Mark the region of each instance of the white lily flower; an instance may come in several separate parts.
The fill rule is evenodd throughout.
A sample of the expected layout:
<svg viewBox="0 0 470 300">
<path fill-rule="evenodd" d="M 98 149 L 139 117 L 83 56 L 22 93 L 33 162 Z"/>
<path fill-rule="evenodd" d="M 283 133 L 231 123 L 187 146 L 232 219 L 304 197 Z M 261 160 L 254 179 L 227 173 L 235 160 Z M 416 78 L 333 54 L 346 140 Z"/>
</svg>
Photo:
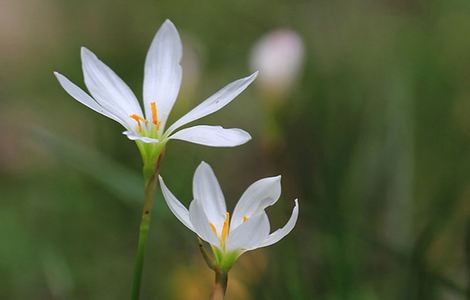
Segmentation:
<svg viewBox="0 0 470 300">
<path fill-rule="evenodd" d="M 222 190 L 212 169 L 207 163 L 202 162 L 195 171 L 193 182 L 193 195 L 194 199 L 190 204 L 188 211 L 166 186 L 163 179 L 159 177 L 162 192 L 168 206 L 175 216 L 187 227 L 212 246 L 217 262 L 226 267 L 230 268 L 234 261 L 244 252 L 271 245 L 279 241 L 289 233 L 295 226 L 298 216 L 298 200 L 296 199 L 292 214 L 285 226 L 271 233 L 269 219 L 264 209 L 276 203 L 281 193 L 280 176 L 265 178 L 257 181 L 247 188 L 236 205 L 231 218 L 226 206 Z"/>
<path fill-rule="evenodd" d="M 182 69 L 180 64 L 182 57 L 182 44 L 177 30 L 171 21 L 166 20 L 156 34 L 146 55 L 143 89 L 143 97 L 144 109 L 142 110 L 135 95 L 122 79 L 100 60 L 87 48 L 82 47 L 81 56 L 84 80 L 90 95 L 73 83 L 63 75 L 57 72 L 53 72 L 63 88 L 76 100 L 93 110 L 116 121 L 127 129 L 123 133 L 130 139 L 138 142 L 165 144 L 168 140 L 177 139 L 214 147 L 228 147 L 237 146 L 245 143 L 252 138 L 248 133 L 240 129 L 234 128 L 227 129 L 220 126 L 199 125 L 176 131 L 181 127 L 191 122 L 218 111 L 229 103 L 252 83 L 258 72 L 229 84 L 201 103 L 165 130 L 167 120 L 179 92 L 182 76 Z"/>
</svg>

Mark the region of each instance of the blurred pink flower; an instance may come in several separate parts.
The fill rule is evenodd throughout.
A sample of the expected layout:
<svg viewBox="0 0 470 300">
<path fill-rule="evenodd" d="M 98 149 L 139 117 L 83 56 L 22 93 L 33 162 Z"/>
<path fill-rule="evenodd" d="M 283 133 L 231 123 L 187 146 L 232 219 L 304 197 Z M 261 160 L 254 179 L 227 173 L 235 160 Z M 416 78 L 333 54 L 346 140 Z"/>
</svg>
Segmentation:
<svg viewBox="0 0 470 300">
<path fill-rule="evenodd" d="M 271 32 L 260 38 L 255 44 L 252 50 L 250 60 L 251 68 L 260 71 L 258 83 L 264 93 L 278 97 L 284 97 L 290 92 L 301 71 L 304 60 L 304 44 L 301 38 L 296 32 L 286 29 L 280 29 Z"/>
</svg>

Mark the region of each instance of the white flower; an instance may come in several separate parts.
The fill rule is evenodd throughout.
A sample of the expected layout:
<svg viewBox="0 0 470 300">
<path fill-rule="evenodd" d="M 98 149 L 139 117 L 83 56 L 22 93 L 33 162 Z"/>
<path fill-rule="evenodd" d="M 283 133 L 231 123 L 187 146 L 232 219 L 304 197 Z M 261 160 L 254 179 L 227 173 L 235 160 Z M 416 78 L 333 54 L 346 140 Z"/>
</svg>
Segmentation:
<svg viewBox="0 0 470 300">
<path fill-rule="evenodd" d="M 193 194 L 194 200 L 190 203 L 189 212 L 166 186 L 162 178 L 159 178 L 163 194 L 169 208 L 182 223 L 204 240 L 217 249 L 216 259 L 220 259 L 217 255 L 222 256 L 226 254 L 231 255 L 234 259 L 246 251 L 268 246 L 277 242 L 287 235 L 295 226 L 298 216 L 298 200 L 296 199 L 292 214 L 285 226 L 271 233 L 269 221 L 265 209 L 276 203 L 281 193 L 280 176 L 264 178 L 253 183 L 243 194 L 237 204 L 231 217 L 227 210 L 222 190 L 212 169 L 207 163 L 202 162 L 195 171 L 193 182 Z"/>
<path fill-rule="evenodd" d="M 179 92 L 182 76 L 182 69 L 180 64 L 182 56 L 182 44 L 177 30 L 171 21 L 166 20 L 156 34 L 146 55 L 143 89 L 144 114 L 137 99 L 126 83 L 88 49 L 82 47 L 81 52 L 82 65 L 85 83 L 91 96 L 58 72 L 54 73 L 62 86 L 73 98 L 90 108 L 116 121 L 127 129 L 123 132 L 129 139 L 147 143 L 165 143 L 171 139 L 176 139 L 209 146 L 220 147 L 229 147 L 243 144 L 252 138 L 247 132 L 236 128 L 226 129 L 220 126 L 199 125 L 175 131 L 181 127 L 191 122 L 213 113 L 224 107 L 243 91 L 257 77 L 257 72 L 245 78 L 240 79 L 229 84 L 201 103 L 170 126 L 165 130 L 167 120 Z"/>
</svg>

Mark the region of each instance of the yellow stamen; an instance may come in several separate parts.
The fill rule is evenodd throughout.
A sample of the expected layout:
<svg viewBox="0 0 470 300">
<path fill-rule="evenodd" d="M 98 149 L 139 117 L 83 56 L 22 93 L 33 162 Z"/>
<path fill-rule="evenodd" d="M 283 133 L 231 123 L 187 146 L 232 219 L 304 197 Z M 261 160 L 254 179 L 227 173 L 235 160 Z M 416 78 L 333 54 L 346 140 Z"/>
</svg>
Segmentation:
<svg viewBox="0 0 470 300">
<path fill-rule="evenodd" d="M 217 236 L 218 236 L 216 228 L 214 224 L 212 223 L 210 223 L 210 226 L 212 230 L 215 234 Z"/>
<path fill-rule="evenodd" d="M 142 130 L 142 127 L 140 122 L 143 121 L 143 122 L 147 122 L 144 118 L 136 114 L 133 114 L 129 116 L 136 121 L 138 125 L 138 129 L 141 130 Z"/>
<path fill-rule="evenodd" d="M 156 126 L 158 130 L 160 126 L 160 123 L 158 119 L 157 108 L 156 109 L 156 104 L 155 102 L 151 102 L 150 105 L 151 105 L 152 117 L 152 121 L 155 126 Z"/>
<path fill-rule="evenodd" d="M 243 218 L 243 222 L 246 222 L 248 219 L 248 217 L 244 215 Z"/>
<path fill-rule="evenodd" d="M 225 241 L 228 235 L 229 229 L 229 225 L 230 213 L 228 212 L 226 212 L 226 217 L 223 226 L 221 240 L 224 241 Z"/>
</svg>

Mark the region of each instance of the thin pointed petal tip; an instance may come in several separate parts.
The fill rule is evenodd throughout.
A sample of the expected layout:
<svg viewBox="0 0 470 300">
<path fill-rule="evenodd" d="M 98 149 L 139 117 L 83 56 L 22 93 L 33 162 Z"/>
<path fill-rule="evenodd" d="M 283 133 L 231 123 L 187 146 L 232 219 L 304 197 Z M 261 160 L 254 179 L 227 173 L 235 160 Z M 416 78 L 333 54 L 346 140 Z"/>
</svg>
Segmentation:
<svg viewBox="0 0 470 300">
<path fill-rule="evenodd" d="M 272 182 L 279 185 L 280 188 L 280 185 L 282 177 L 281 175 L 277 175 L 277 176 L 266 177 L 266 178 L 260 180 L 260 181 L 264 180 L 268 182 Z"/>
<path fill-rule="evenodd" d="M 294 201 L 294 208 L 292 210 L 293 214 L 298 214 L 299 208 L 298 198 L 297 197 Z"/>
<path fill-rule="evenodd" d="M 255 71 L 255 72 L 246 77 L 246 79 L 250 80 L 251 81 L 250 83 L 256 79 L 259 73 L 259 71 Z"/>
<path fill-rule="evenodd" d="M 84 46 L 82 46 L 81 45 L 80 50 L 81 55 L 84 55 L 92 51 L 89 50 L 89 49 Z"/>
<path fill-rule="evenodd" d="M 233 144 L 232 147 L 239 146 L 245 144 L 251 140 L 252 140 L 252 136 L 246 131 L 242 129 L 237 128 L 232 130 L 237 130 L 240 135 L 240 139 L 239 143 Z"/>
<path fill-rule="evenodd" d="M 266 181 L 274 183 L 277 187 L 278 186 L 279 190 L 281 188 L 281 184 L 282 176 L 280 175 L 275 176 L 267 177 L 263 180 L 268 180 Z"/>
<path fill-rule="evenodd" d="M 163 24 L 164 25 L 170 25 L 174 27 L 175 27 L 174 23 L 169 19 L 168 18 L 166 19 L 165 20 Z"/>
<path fill-rule="evenodd" d="M 255 72 L 244 78 L 241 80 L 244 80 L 249 83 L 248 84 L 247 86 L 251 84 L 257 77 L 259 73 L 259 71 L 255 71 Z"/>
<path fill-rule="evenodd" d="M 53 73 L 56 78 L 60 83 L 65 80 L 66 80 L 66 77 L 62 74 L 56 71 L 53 72 Z"/>
<path fill-rule="evenodd" d="M 91 51 L 85 47 L 83 45 L 80 49 L 80 55 L 82 62 L 85 61 L 85 60 L 93 55 Z"/>
<path fill-rule="evenodd" d="M 201 162 L 196 169 L 195 173 L 199 172 L 205 169 L 213 172 L 213 170 L 211 166 L 206 162 L 205 161 L 201 161 Z"/>
<path fill-rule="evenodd" d="M 246 130 L 239 129 L 242 134 L 245 135 L 246 141 L 247 142 L 252 139 L 252 137 L 249 132 L 245 131 Z"/>
<path fill-rule="evenodd" d="M 178 33 L 177 29 L 173 22 L 169 19 L 166 19 L 160 27 L 159 31 L 163 29 L 164 30 L 170 30 L 175 32 Z M 179 37 L 179 34 L 178 35 Z"/>
<path fill-rule="evenodd" d="M 83 45 L 80 49 L 80 53 L 82 61 L 86 59 L 92 58 L 96 58 L 96 55 L 90 50 L 84 46 Z"/>
</svg>

